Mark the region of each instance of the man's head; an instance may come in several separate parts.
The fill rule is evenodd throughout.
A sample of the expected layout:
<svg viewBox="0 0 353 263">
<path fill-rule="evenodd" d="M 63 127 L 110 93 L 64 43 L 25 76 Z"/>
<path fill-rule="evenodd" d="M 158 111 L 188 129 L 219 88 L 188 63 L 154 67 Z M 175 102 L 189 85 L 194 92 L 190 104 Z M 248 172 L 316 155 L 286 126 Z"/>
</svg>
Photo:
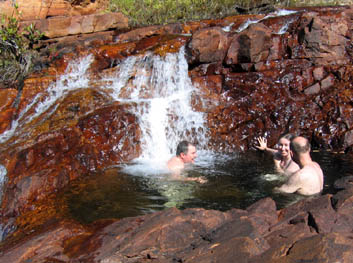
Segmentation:
<svg viewBox="0 0 353 263">
<path fill-rule="evenodd" d="M 194 159 L 197 157 L 196 150 L 195 146 L 190 143 L 186 141 L 182 141 L 178 144 L 176 154 L 184 163 L 194 163 Z"/>
<path fill-rule="evenodd" d="M 305 138 L 301 136 L 296 136 L 291 140 L 290 147 L 293 156 L 293 160 L 298 163 L 299 157 L 299 156 L 304 155 L 309 155 L 310 153 L 311 147 L 309 141 Z"/>
</svg>

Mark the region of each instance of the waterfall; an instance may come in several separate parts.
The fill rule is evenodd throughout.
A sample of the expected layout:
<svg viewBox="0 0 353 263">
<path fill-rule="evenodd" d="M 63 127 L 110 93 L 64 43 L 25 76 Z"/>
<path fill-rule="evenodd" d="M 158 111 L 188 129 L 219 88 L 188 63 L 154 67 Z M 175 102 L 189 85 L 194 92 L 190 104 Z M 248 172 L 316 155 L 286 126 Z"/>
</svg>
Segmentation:
<svg viewBox="0 0 353 263">
<path fill-rule="evenodd" d="M 114 100 L 135 105 L 132 111 L 138 118 L 142 136 L 141 140 L 142 154 L 135 162 L 149 164 L 156 169 L 166 163 L 169 158 L 175 154 L 176 146 L 180 140 L 186 139 L 192 142 L 197 142 L 198 149 L 206 149 L 207 142 L 204 113 L 194 111 L 192 107 L 192 97 L 197 95 L 198 91 L 194 88 L 188 75 L 188 65 L 185 58 L 184 47 L 179 52 L 174 54 L 168 54 L 164 57 L 152 54 L 147 54 L 141 57 L 131 57 L 122 62 L 117 69 L 114 76 L 107 77 L 104 81 L 112 84 L 105 86 L 106 89 L 111 90 Z"/>
<path fill-rule="evenodd" d="M 22 139 L 28 138 L 31 134 L 31 123 L 36 120 L 47 119 L 53 114 L 70 91 L 84 88 L 97 87 L 106 94 L 110 94 L 113 101 L 117 101 L 123 104 L 128 104 L 132 112 L 137 118 L 142 132 L 141 143 L 142 155 L 135 161 L 158 164 L 164 163 L 174 154 L 178 142 L 185 139 L 197 144 L 199 149 L 205 149 L 207 144 L 204 114 L 193 110 L 191 104 L 193 98 L 198 97 L 197 91 L 193 86 L 188 75 L 188 67 L 183 47 L 178 53 L 168 54 L 164 57 L 150 53 L 128 57 L 106 73 L 100 73 L 101 79 L 91 79 L 87 71 L 94 60 L 92 55 L 71 62 L 64 74 L 58 77 L 56 81 L 51 84 L 46 91 L 37 94 L 32 101 L 19 115 L 17 119 L 12 122 L 11 128 L 0 135 L 0 143 L 4 143 L 14 135 Z"/>
</svg>

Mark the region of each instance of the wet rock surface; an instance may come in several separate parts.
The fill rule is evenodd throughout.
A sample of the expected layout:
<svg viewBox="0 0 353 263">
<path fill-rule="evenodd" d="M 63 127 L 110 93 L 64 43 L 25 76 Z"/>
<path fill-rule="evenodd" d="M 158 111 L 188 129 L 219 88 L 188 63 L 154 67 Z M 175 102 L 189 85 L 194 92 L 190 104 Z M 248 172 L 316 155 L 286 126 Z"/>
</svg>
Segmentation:
<svg viewBox="0 0 353 263">
<path fill-rule="evenodd" d="M 70 181 L 98 168 L 132 159 L 138 156 L 140 148 L 136 146 L 136 136 L 139 132 L 139 128 L 136 124 L 135 117 L 126 111 L 119 105 L 112 105 L 101 109 L 78 119 L 72 128 L 65 128 L 55 132 L 46 132 L 37 137 L 31 144 L 16 148 L 3 155 L 3 163 L 7 162 L 7 175 L 9 179 L 3 201 L 2 215 L 6 217 L 18 215 L 23 208 L 29 205 L 33 201 L 42 199 L 57 189 L 60 189 Z M 117 146 L 112 149 L 111 145 Z"/>
<path fill-rule="evenodd" d="M 326 195 L 301 201 L 283 210 L 278 213 L 273 200 L 268 198 L 260 200 L 246 210 L 234 209 L 224 212 L 212 210 L 196 209 L 179 210 L 174 208 L 139 217 L 126 218 L 121 220 L 106 220 L 87 226 L 78 225 L 72 222 L 63 221 L 59 224 L 54 224 L 49 228 L 9 249 L 5 250 L 0 257 L 3 262 L 49 262 L 176 262 L 234 262 L 235 258 L 240 262 L 298 262 L 308 260 L 315 262 L 351 262 L 353 256 L 352 252 L 351 233 L 352 217 L 347 217 L 344 212 L 331 205 L 331 200 L 338 197 Z M 352 201 L 345 204 L 352 208 Z"/>
<path fill-rule="evenodd" d="M 352 71 L 352 54 L 349 42 L 351 35 L 350 25 L 351 10 L 337 8 L 329 11 L 325 9 L 292 14 L 280 19 L 276 18 L 263 19 L 260 23 L 250 25 L 239 33 L 228 33 L 229 45 L 213 35 L 215 29 L 203 29 L 194 34 L 189 45 L 191 64 L 199 64 L 204 61 L 211 62 L 195 66 L 190 72 L 197 82 L 200 76 L 220 75 L 218 86 L 222 86 L 222 99 L 218 100 L 219 106 L 209 114 L 209 126 L 215 147 L 221 145 L 224 150 L 248 150 L 254 143 L 253 134 L 262 135 L 267 132 L 273 145 L 280 134 L 287 132 L 299 133 L 311 138 L 315 147 L 350 151 L 350 147 L 342 146 L 349 144 L 350 132 L 351 109 L 352 89 L 350 82 Z M 206 60 L 207 53 L 213 56 L 219 53 L 210 45 L 207 50 L 202 43 L 198 44 L 197 37 L 201 34 L 213 36 L 213 43 L 219 43 L 217 48 L 227 55 Z M 344 105 L 340 110 L 334 111 L 331 105 Z M 280 24 L 286 25 L 286 32 L 281 34 Z M 337 19 L 342 22 L 335 26 L 329 22 Z"/>
<path fill-rule="evenodd" d="M 135 29 L 128 32 L 115 31 L 83 38 L 73 37 L 46 41 L 48 45 L 55 44 L 57 50 L 43 59 L 43 69 L 27 78 L 22 90 L 0 89 L 0 131 L 4 132 L 11 128 L 12 120 L 17 119 L 38 94 L 48 92 L 50 86 L 65 72 L 70 61 L 93 53 L 93 61 L 89 70 L 90 78 L 86 89 L 71 92 L 57 108 L 52 106 L 50 118 L 35 119 L 22 127 L 22 132 L 0 146 L 0 163 L 6 167 L 8 180 L 1 203 L 1 222 L 8 239 L 2 243 L 0 262 L 234 262 L 235 257 L 240 262 L 352 262 L 352 189 L 350 180 L 336 182 L 337 194 L 308 198 L 277 212 L 273 199 L 264 199 L 245 210 L 233 209 L 227 212 L 199 209 L 176 210 L 170 209 L 145 216 L 98 222 L 85 226 L 72 221 L 62 221 L 63 204 L 54 204 L 55 193 L 73 180 L 108 165 L 130 161 L 140 154 L 140 131 L 134 114 L 129 111 L 130 106 L 113 101 L 110 95 L 98 89 L 104 82 L 99 75 L 106 74 L 127 57 L 152 52 L 162 56 L 185 45 L 191 80 L 200 91 L 200 97 L 195 97 L 193 108 L 206 114 L 209 133 L 209 147 L 222 152 L 246 151 L 252 149 L 257 136 L 267 135 L 270 146 L 274 145 L 280 134 L 286 132 L 301 134 L 309 138 L 314 148 L 351 152 L 353 148 L 352 26 L 353 10 L 349 7 L 305 8 L 284 16 L 246 15 L 214 20 Z M 244 26 L 249 19 L 261 21 Z"/>
</svg>

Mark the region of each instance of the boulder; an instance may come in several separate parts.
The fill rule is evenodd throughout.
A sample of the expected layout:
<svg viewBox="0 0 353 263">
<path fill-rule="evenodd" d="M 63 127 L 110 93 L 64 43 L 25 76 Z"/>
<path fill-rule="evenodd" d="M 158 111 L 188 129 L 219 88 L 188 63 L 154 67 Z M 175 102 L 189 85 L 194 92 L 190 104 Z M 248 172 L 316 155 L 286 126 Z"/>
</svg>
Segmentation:
<svg viewBox="0 0 353 263">
<path fill-rule="evenodd" d="M 233 38 L 227 53 L 226 62 L 228 64 L 251 63 L 256 63 L 262 61 L 266 61 L 269 55 L 271 46 L 272 46 L 271 39 L 271 30 L 264 25 L 260 23 L 261 24 L 252 24 L 245 30 Z"/>
<path fill-rule="evenodd" d="M 321 228 L 313 227 L 311 212 L 318 211 L 323 207 L 329 207 L 327 202 L 331 196 L 327 195 L 306 200 L 302 200 L 300 205 L 293 205 L 280 212 L 281 215 L 277 218 L 273 200 L 268 198 L 259 201 L 251 206 L 246 210 L 234 209 L 224 212 L 196 208 L 181 210 L 174 208 L 142 216 L 126 218 L 119 220 L 102 220 L 85 227 L 72 221 L 63 221 L 53 224 L 39 232 L 29 234 L 28 238 L 14 248 L 3 247 L 3 252 L 0 256 L 0 260 L 6 262 L 21 262 L 25 261 L 45 262 L 49 259 L 53 261 L 68 262 L 144 262 L 230 262 L 249 262 L 256 263 L 313 261 L 314 262 L 349 262 L 352 258 L 352 247 L 350 231 L 337 232 L 333 229 L 324 233 L 317 233 Z M 331 211 L 329 216 L 322 217 L 322 224 L 337 225 L 339 221 L 333 222 L 331 216 L 336 214 Z M 269 227 L 265 232 L 257 222 L 265 222 Z M 324 209 L 323 214 L 329 211 Z"/>
<path fill-rule="evenodd" d="M 111 29 L 124 29 L 128 28 L 128 18 L 121 13 L 106 13 L 102 14 L 95 14 L 71 16 L 59 16 L 51 17 L 44 19 L 25 21 L 21 22 L 20 25 L 23 28 L 31 24 L 48 38 L 56 38 L 66 36 L 84 34 L 99 32 L 104 31 Z"/>
<path fill-rule="evenodd" d="M 189 45 L 190 51 L 192 55 L 192 60 L 198 61 L 202 63 L 215 62 L 222 62 L 226 54 L 227 50 L 229 46 L 230 40 L 227 33 L 223 31 L 223 29 L 219 27 L 214 27 L 210 28 L 201 29 L 194 33 L 191 41 Z"/>
<path fill-rule="evenodd" d="M 318 65 L 337 64 L 341 65 L 351 63 L 345 47 L 347 42 L 347 37 L 349 34 L 349 27 L 346 15 L 340 16 L 338 21 L 334 13 L 327 16 L 319 16 L 315 13 L 308 13 L 303 15 L 303 28 L 301 32 L 303 35 L 299 40 L 305 45 L 305 56 L 311 58 Z M 339 23 L 332 24 L 332 20 Z"/>
<path fill-rule="evenodd" d="M 108 6 L 108 2 L 106 0 L 90 1 L 78 1 L 56 0 L 33 0 L 27 1 L 21 0 L 17 0 L 16 3 L 18 6 L 18 10 L 16 10 L 11 0 L 0 1 L 0 13 L 5 15 L 9 17 L 18 15 L 17 11 L 19 14 L 19 19 L 25 21 L 31 20 L 44 19 L 49 17 L 64 16 L 69 16 L 86 15 L 96 13 L 104 10 Z"/>
</svg>

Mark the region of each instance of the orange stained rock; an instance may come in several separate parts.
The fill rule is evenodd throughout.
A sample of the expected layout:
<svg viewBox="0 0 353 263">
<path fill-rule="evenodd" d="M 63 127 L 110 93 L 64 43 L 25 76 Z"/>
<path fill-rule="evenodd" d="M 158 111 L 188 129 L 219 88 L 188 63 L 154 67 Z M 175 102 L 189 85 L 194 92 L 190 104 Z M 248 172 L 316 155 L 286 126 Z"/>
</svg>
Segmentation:
<svg viewBox="0 0 353 263">
<path fill-rule="evenodd" d="M 18 91 L 15 89 L 0 89 L 0 112 L 9 108 L 10 108 L 14 101 L 17 95 Z"/>
<path fill-rule="evenodd" d="M 189 37 L 185 37 L 176 35 L 160 35 L 156 36 L 153 36 L 149 38 L 143 39 L 137 42 L 135 52 L 138 53 L 143 53 L 147 51 L 153 51 L 160 55 L 164 55 L 167 53 L 166 52 L 162 50 L 166 50 L 170 49 L 171 51 L 175 51 L 180 50 L 176 47 L 180 45 L 182 45 L 188 38 Z M 182 43 L 177 43 L 177 41 L 179 41 Z M 173 45 L 177 45 L 174 48 Z M 157 51 L 160 50 L 159 52 Z"/>
<path fill-rule="evenodd" d="M 48 230 L 48 227 L 54 223 L 59 221 L 67 217 L 67 205 L 64 199 L 60 198 L 55 194 L 50 194 L 52 195 L 48 195 L 46 199 L 42 200 L 35 201 L 28 204 L 29 209 L 27 209 L 21 214 L 16 218 L 15 224 L 17 228 L 15 232 L 10 235 L 6 240 L 6 243 L 2 243 L 0 246 L 0 249 L 3 249 L 7 247 L 11 247 L 15 243 L 16 243 L 20 240 L 31 238 L 29 237 L 38 230 L 39 232 Z"/>
<path fill-rule="evenodd" d="M 169 53 L 175 53 L 179 51 L 182 46 L 184 46 L 187 40 L 187 38 L 185 37 L 178 37 L 173 39 L 161 42 L 159 46 L 156 48 L 154 52 L 162 57 Z"/>
<path fill-rule="evenodd" d="M 10 127 L 11 123 L 11 122 L 14 118 L 16 113 L 16 109 L 11 107 L 13 104 L 18 93 L 18 91 L 14 89 L 0 89 L 0 133 L 4 132 L 6 130 Z"/>
<path fill-rule="evenodd" d="M 127 56 L 133 52 L 134 51 L 136 47 L 136 43 L 132 42 L 127 42 L 129 43 L 123 43 L 107 45 L 102 46 L 95 49 L 94 52 L 98 55 L 111 59 L 122 59 L 122 58 Z"/>
<path fill-rule="evenodd" d="M 0 112 L 0 133 L 4 132 L 6 130 L 10 127 L 11 123 L 12 120 L 15 112 L 16 112 L 14 108 L 10 108 L 8 109 Z"/>
</svg>

